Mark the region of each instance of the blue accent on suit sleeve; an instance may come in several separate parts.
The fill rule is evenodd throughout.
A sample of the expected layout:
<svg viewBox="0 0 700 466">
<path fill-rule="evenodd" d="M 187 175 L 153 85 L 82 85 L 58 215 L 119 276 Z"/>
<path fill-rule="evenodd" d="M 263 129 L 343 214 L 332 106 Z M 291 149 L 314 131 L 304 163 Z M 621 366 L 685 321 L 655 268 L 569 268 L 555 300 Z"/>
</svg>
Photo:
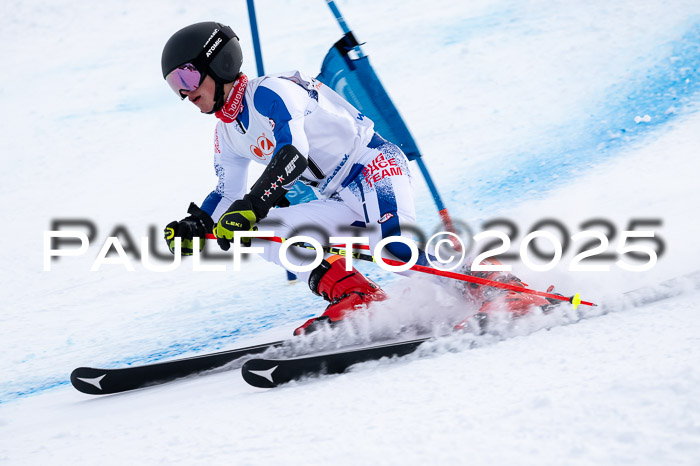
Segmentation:
<svg viewBox="0 0 700 466">
<path fill-rule="evenodd" d="M 259 113 L 273 120 L 275 125 L 273 131 L 276 141 L 273 157 L 281 147 L 292 143 L 292 135 L 288 123 L 292 118 L 290 113 L 283 99 L 276 93 L 268 88 L 260 85 L 255 92 L 254 99 L 254 106 Z"/>
<path fill-rule="evenodd" d="M 216 192 L 217 191 L 212 191 L 205 199 L 201 206 L 201 209 L 206 212 L 210 216 L 212 216 L 215 210 L 222 198 L 222 195 Z"/>
</svg>

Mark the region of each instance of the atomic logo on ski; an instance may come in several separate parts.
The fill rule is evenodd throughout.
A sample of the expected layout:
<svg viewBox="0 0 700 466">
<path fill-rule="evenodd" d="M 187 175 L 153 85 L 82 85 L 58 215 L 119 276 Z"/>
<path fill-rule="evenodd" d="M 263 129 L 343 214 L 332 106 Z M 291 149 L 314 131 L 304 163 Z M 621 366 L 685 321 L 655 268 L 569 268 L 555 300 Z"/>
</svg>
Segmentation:
<svg viewBox="0 0 700 466">
<path fill-rule="evenodd" d="M 272 373 L 276 370 L 278 366 L 275 366 L 270 369 L 266 370 L 258 370 L 260 371 L 252 370 L 247 371 L 255 375 L 265 378 L 271 382 L 271 383 L 275 383 L 272 377 Z"/>
<path fill-rule="evenodd" d="M 102 390 L 102 388 L 100 384 L 101 380 L 107 375 L 105 374 L 102 375 L 94 378 L 83 378 L 77 377 L 77 379 L 94 386 L 100 390 Z"/>
</svg>

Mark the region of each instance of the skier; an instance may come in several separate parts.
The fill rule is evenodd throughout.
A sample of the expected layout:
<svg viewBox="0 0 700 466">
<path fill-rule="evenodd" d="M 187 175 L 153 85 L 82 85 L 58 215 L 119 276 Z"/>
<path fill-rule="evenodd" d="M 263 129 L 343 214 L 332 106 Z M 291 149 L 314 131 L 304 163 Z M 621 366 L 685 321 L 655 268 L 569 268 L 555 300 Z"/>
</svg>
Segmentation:
<svg viewBox="0 0 700 466">
<path fill-rule="evenodd" d="M 401 149 L 375 132 L 374 123 L 327 86 L 299 71 L 248 79 L 241 71 L 242 55 L 238 38 L 230 27 L 214 22 L 200 22 L 179 30 L 167 41 L 162 54 L 162 76 L 181 99 L 187 99 L 203 113 L 215 115 L 218 120 L 214 140 L 214 165 L 219 183 L 200 206 L 190 203 L 187 218 L 166 225 L 165 238 L 172 253 L 176 236 L 182 239 L 181 254 L 192 254 L 194 246 L 203 249 L 205 233 L 214 233 L 221 248 L 228 251 L 235 231 L 251 231 L 265 218 L 265 225 L 273 225 L 276 236 L 291 237 L 300 231 L 326 245 L 330 236 L 348 236 L 350 226 L 360 228 L 372 249 L 382 238 L 408 235 L 403 225 L 415 223 L 416 215 L 408 161 Z M 312 271 L 299 273 L 299 280 L 307 280 L 312 291 L 330 303 L 321 316 L 309 320 L 294 331 L 297 335 L 314 330 L 322 322 L 337 323 L 361 305 L 385 299 L 386 295 L 379 286 L 355 269 L 347 273 L 344 257 L 336 255 L 327 257 Z M 314 186 L 319 199 L 289 207 L 284 196 L 296 181 Z M 253 239 L 248 243 L 264 249 L 261 257 L 280 265 L 279 243 Z M 409 260 L 411 252 L 406 244 L 392 242 L 384 249 L 389 256 L 404 262 Z M 246 192 L 249 161 L 265 164 L 265 169 L 250 190 Z M 298 265 L 307 265 L 312 259 L 295 256 L 287 259 Z M 193 237 L 200 237 L 199 245 L 193 244 Z M 426 263 L 422 252 L 418 263 Z"/>
<path fill-rule="evenodd" d="M 330 236 L 348 236 L 348 226 L 364 227 L 371 247 L 384 237 L 402 235 L 401 224 L 415 222 L 415 210 L 407 159 L 400 149 L 376 133 L 373 122 L 328 87 L 298 71 L 248 80 L 241 71 L 242 55 L 238 38 L 230 27 L 214 22 L 204 22 L 188 26 L 175 33 L 165 45 L 162 56 L 163 77 L 182 99 L 186 98 L 203 112 L 218 117 L 214 145 L 214 164 L 219 183 L 200 206 L 190 204 L 187 218 L 169 223 L 165 230 L 166 240 L 172 252 L 175 237 L 182 237 L 182 254 L 191 254 L 193 247 L 203 248 L 204 239 L 194 246 L 191 238 L 214 232 L 222 249 L 228 250 L 235 231 L 250 231 L 263 219 L 273 226 L 276 236 L 289 237 L 300 231 L 326 245 Z M 312 272 L 299 273 L 299 279 L 308 281 L 312 291 L 331 303 L 322 315 L 303 324 L 294 333 L 304 333 L 324 321 L 337 322 L 359 305 L 386 298 L 382 289 L 355 269 L 347 273 L 343 256 L 329 256 Z M 298 179 L 314 186 L 320 199 L 303 204 L 274 209 L 285 204 L 285 194 Z M 253 240 L 254 245 L 265 248 L 262 257 L 279 265 L 279 243 Z M 262 174 L 246 194 L 248 164 L 251 160 L 267 165 Z M 385 249 L 397 259 L 407 261 L 409 250 L 405 244 L 392 243 Z M 289 261 L 303 266 L 312 260 L 290 255 Z M 321 228 L 316 231 L 304 231 L 310 224 Z"/>
</svg>

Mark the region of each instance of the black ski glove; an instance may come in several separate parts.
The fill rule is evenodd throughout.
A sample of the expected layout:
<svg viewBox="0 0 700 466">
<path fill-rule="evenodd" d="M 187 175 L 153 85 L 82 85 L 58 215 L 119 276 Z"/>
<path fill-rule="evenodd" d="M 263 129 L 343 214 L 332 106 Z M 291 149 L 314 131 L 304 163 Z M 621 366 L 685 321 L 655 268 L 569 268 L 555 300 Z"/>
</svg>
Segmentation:
<svg viewBox="0 0 700 466">
<path fill-rule="evenodd" d="M 175 238 L 178 237 L 182 238 L 181 247 L 181 255 L 193 255 L 193 237 L 199 237 L 199 251 L 203 251 L 207 233 L 212 233 L 214 223 L 210 216 L 194 203 L 190 203 L 188 210 L 189 216 L 179 221 L 174 221 L 168 224 L 164 230 L 164 237 L 171 253 L 175 254 Z"/>
<path fill-rule="evenodd" d="M 255 224 L 258 220 L 258 218 L 254 211 L 251 201 L 244 196 L 244 198 L 234 201 L 226 212 L 220 218 L 214 230 L 219 246 L 225 251 L 229 250 L 235 231 L 252 231 L 256 229 Z M 246 246 L 250 246 L 250 238 L 244 238 L 241 243 Z"/>
</svg>

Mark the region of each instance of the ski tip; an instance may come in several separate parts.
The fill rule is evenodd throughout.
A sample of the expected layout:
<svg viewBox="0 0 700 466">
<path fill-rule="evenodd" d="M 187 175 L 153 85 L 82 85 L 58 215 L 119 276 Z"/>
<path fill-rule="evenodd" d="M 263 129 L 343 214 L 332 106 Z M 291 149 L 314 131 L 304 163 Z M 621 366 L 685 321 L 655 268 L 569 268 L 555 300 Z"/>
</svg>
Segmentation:
<svg viewBox="0 0 700 466">
<path fill-rule="evenodd" d="M 243 379 L 249 384 L 258 388 L 273 388 L 284 382 L 276 377 L 276 372 L 279 366 L 278 362 L 262 359 L 252 359 L 245 362 L 241 370 Z"/>
<path fill-rule="evenodd" d="M 103 386 L 103 381 L 107 374 L 107 371 L 85 367 L 79 367 L 72 371 L 70 377 L 71 385 L 79 391 L 86 394 L 97 395 L 101 395 L 106 393 Z"/>
</svg>

